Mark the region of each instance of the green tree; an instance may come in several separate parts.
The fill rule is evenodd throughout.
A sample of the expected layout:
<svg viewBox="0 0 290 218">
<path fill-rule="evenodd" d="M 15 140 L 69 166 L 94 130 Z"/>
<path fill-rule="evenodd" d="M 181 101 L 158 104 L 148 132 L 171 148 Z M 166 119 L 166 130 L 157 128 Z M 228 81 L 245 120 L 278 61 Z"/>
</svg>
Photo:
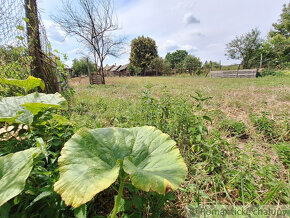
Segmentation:
<svg viewBox="0 0 290 218">
<path fill-rule="evenodd" d="M 262 46 L 262 51 L 264 62 L 268 67 L 282 68 L 289 67 L 290 65 L 290 37 L 286 38 L 286 37 L 280 34 L 268 38 L 268 41 L 265 41 Z"/>
<path fill-rule="evenodd" d="M 281 17 L 278 21 L 278 22 L 273 24 L 274 30 L 270 31 L 268 35 L 268 40 L 263 43 L 261 53 L 263 54 L 264 64 L 265 64 L 269 67 L 282 68 L 289 67 L 290 65 L 290 36 L 289 38 L 290 32 L 290 4 L 289 2 L 288 6 L 284 5 L 283 8 L 282 12 L 280 16 Z"/>
<path fill-rule="evenodd" d="M 259 36 L 261 35 L 260 31 L 256 28 L 254 29 L 253 29 L 248 33 L 238 36 L 233 40 L 230 43 L 226 44 L 226 54 L 229 58 L 234 59 L 241 60 L 244 68 L 248 68 L 252 67 L 257 66 L 259 62 L 258 59 L 259 54 L 261 46 L 262 46 L 262 38 Z"/>
<path fill-rule="evenodd" d="M 170 64 L 172 69 L 177 67 L 178 64 L 182 63 L 185 58 L 188 54 L 188 52 L 184 50 L 176 50 L 175 52 L 171 53 L 167 53 L 166 57 L 165 58 Z"/>
<path fill-rule="evenodd" d="M 73 60 L 72 73 L 74 77 L 77 77 L 83 75 L 88 75 L 88 65 L 89 63 L 90 70 L 91 72 L 95 72 L 96 70 L 95 65 L 92 61 L 88 60 L 90 61 L 87 63 L 87 58 L 84 57 L 79 59 L 75 59 Z"/>
<path fill-rule="evenodd" d="M 130 74 L 131 75 L 139 75 L 141 73 L 142 69 L 139 67 L 137 67 L 130 63 L 128 66 L 128 71 Z"/>
<path fill-rule="evenodd" d="M 179 74 L 186 72 L 185 71 L 184 65 L 183 61 L 178 63 L 177 63 L 175 67 L 175 72 Z"/>
<path fill-rule="evenodd" d="M 130 59 L 130 63 L 136 67 L 142 68 L 141 69 L 144 74 L 149 67 L 151 63 L 154 58 L 158 57 L 158 55 L 156 43 L 153 39 L 149 37 L 139 36 L 139 37 L 132 40 L 131 45 Z"/>
<path fill-rule="evenodd" d="M 167 74 L 172 74 L 172 69 L 170 63 L 166 60 L 164 60 L 164 67 L 163 72 Z"/>
<path fill-rule="evenodd" d="M 290 3 L 287 4 L 289 5 L 284 4 L 283 7 L 282 12 L 278 21 L 278 22 L 273 24 L 274 30 L 272 31 L 270 31 L 269 36 L 272 37 L 273 37 L 279 34 L 286 37 L 287 38 L 289 38 L 290 34 Z"/>
<path fill-rule="evenodd" d="M 187 55 L 184 60 L 183 62 L 184 68 L 184 69 L 188 71 L 191 76 L 193 73 L 198 74 L 201 72 L 202 63 L 200 59 L 199 58 L 192 55 Z"/>
<path fill-rule="evenodd" d="M 158 75 L 158 72 L 163 72 L 164 68 L 164 61 L 162 57 L 158 57 L 154 58 L 151 62 L 151 65 L 150 66 L 152 69 L 153 70 L 157 73 L 155 74 Z"/>
</svg>

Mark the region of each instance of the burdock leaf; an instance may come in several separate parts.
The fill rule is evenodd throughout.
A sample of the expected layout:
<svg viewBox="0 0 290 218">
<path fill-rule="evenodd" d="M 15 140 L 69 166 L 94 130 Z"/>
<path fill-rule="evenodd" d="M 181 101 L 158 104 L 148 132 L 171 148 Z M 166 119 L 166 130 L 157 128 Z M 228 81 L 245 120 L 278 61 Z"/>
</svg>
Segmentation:
<svg viewBox="0 0 290 218">
<path fill-rule="evenodd" d="M 48 110 L 50 108 L 56 108 L 67 109 L 67 101 L 58 93 L 52 94 L 36 93 L 32 93 L 25 96 L 8 97 L 0 100 L 0 122 L 10 122 L 21 123 L 29 125 L 33 121 L 33 116 L 42 111 Z"/>
<path fill-rule="evenodd" d="M 39 152 L 39 148 L 31 148 L 26 150 L 13 153 L 0 157 L 0 206 L 7 202 L 7 201 L 21 193 L 25 186 L 26 181 L 32 169 L 33 165 L 33 159 L 35 154 Z"/>
<path fill-rule="evenodd" d="M 154 191 L 164 195 L 168 191 L 176 189 L 184 180 L 187 173 L 187 168 L 174 142 L 168 135 L 153 127 L 146 126 L 125 129 L 121 128 L 107 128 L 91 130 L 85 129 L 79 130 L 64 146 L 61 152 L 61 156 L 58 161 L 60 168 L 60 179 L 55 183 L 54 190 L 59 193 L 67 205 L 71 205 L 76 208 L 92 199 L 96 194 L 109 187 L 117 179 L 121 167 L 128 174 L 133 185 L 145 191 Z"/>
</svg>

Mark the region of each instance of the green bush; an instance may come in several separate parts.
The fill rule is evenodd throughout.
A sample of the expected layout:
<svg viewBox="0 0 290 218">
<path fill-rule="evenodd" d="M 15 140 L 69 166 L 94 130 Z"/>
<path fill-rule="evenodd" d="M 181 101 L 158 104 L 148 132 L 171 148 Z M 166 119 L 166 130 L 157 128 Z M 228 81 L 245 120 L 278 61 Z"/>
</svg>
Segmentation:
<svg viewBox="0 0 290 218">
<path fill-rule="evenodd" d="M 259 72 L 259 76 L 265 77 L 266 76 L 283 76 L 285 75 L 284 72 L 279 70 L 280 71 L 278 71 L 271 69 L 267 69 L 263 70 L 260 74 Z"/>
</svg>

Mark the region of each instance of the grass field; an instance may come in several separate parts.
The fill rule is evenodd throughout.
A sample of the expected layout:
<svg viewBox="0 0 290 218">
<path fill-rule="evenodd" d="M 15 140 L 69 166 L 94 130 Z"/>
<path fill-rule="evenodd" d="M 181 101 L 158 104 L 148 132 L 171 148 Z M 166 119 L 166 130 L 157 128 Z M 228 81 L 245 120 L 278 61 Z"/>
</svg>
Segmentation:
<svg viewBox="0 0 290 218">
<path fill-rule="evenodd" d="M 83 127 L 94 128 L 114 126 L 125 127 L 148 125 L 155 126 L 168 134 L 176 141 L 189 169 L 188 177 L 183 187 L 177 191 L 175 195 L 161 200 L 158 196 L 153 199 L 144 193 L 138 193 L 146 199 L 161 202 L 159 209 L 149 203 L 147 210 L 143 214 L 150 215 L 158 210 L 164 216 L 184 216 L 188 205 L 211 204 L 248 205 L 289 204 L 289 160 L 290 152 L 289 148 L 290 130 L 289 120 L 290 106 L 290 76 L 275 77 L 271 76 L 251 79 L 221 79 L 183 76 L 185 77 L 125 77 L 121 78 L 113 77 L 106 78 L 106 85 L 88 85 L 88 78 L 73 78 L 69 83 L 76 93 L 71 97 L 69 113 L 71 119 L 78 128 Z M 213 97 L 203 101 L 204 97 Z"/>
<path fill-rule="evenodd" d="M 104 113 L 96 108 L 89 112 L 95 112 L 97 122 L 103 126 L 109 126 L 109 120 L 106 120 L 106 114 L 113 112 L 124 103 L 132 104 L 141 97 L 142 92 L 149 86 L 153 96 L 158 97 L 162 94 L 162 90 L 167 89 L 172 95 L 193 100 L 190 96 L 195 94 L 195 91 L 200 91 L 206 96 L 210 96 L 214 98 L 206 104 L 205 108 L 212 111 L 216 110 L 225 114 L 228 118 L 232 118 L 237 120 L 241 120 L 250 125 L 249 115 L 252 113 L 260 113 L 264 111 L 269 112 L 271 117 L 278 119 L 289 115 L 290 101 L 290 76 L 286 77 L 269 77 L 250 79 L 222 79 L 195 77 L 142 77 L 110 77 L 106 78 L 106 85 L 102 86 L 92 85 L 88 85 L 88 78 L 75 78 L 70 82 L 76 93 L 73 100 L 74 105 L 84 102 L 93 103 L 100 99 L 111 102 L 116 107 L 110 108 Z"/>
</svg>

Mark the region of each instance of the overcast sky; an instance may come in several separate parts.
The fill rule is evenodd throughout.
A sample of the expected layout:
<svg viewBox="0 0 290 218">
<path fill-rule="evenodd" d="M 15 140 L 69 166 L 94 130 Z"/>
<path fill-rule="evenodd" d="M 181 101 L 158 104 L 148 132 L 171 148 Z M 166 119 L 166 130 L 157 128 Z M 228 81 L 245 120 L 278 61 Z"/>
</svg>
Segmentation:
<svg viewBox="0 0 290 218">
<path fill-rule="evenodd" d="M 129 62 L 130 44 L 131 40 L 136 37 L 142 35 L 151 37 L 157 42 L 159 56 L 165 57 L 167 52 L 172 52 L 178 49 L 183 49 L 196 56 L 200 57 L 202 61 L 209 60 L 220 61 L 224 64 L 238 63 L 240 61 L 234 60 L 228 60 L 225 56 L 225 44 L 232 40 L 236 36 L 248 32 L 253 28 L 257 27 L 261 32 L 264 38 L 272 27 L 272 23 L 277 21 L 282 10 L 283 4 L 289 3 L 289 0 L 115 0 L 115 12 L 118 18 L 118 23 L 121 28 L 118 34 L 127 37 L 127 52 L 118 59 L 112 58 L 107 58 L 104 64 L 125 64 Z M 87 54 L 86 49 L 73 37 L 65 37 L 65 33 L 50 19 L 50 15 L 55 14 L 58 5 L 60 7 L 60 0 L 39 0 L 39 7 L 42 12 L 42 19 L 45 25 L 49 41 L 54 49 L 67 54 L 69 59 L 67 64 L 71 65 L 72 60 L 83 56 Z"/>
</svg>

